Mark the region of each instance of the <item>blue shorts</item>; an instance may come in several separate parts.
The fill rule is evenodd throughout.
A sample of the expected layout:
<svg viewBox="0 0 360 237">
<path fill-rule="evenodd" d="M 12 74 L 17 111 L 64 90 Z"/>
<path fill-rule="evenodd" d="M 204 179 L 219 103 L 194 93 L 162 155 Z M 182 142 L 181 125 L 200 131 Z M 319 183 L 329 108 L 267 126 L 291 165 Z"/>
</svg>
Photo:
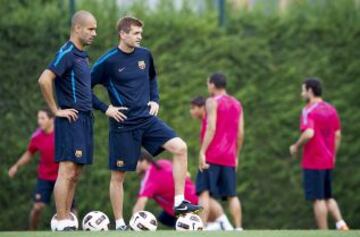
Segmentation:
<svg viewBox="0 0 360 237">
<path fill-rule="evenodd" d="M 304 169 L 303 172 L 303 182 L 305 194 L 305 199 L 310 201 L 317 200 L 328 199 L 332 198 L 332 191 L 331 184 L 332 182 L 331 171 L 330 169 L 326 170 L 316 170 Z"/>
<path fill-rule="evenodd" d="M 34 202 L 47 204 L 47 206 L 50 202 L 53 191 L 55 184 L 56 181 L 45 180 L 43 179 L 38 178 L 37 181 L 37 183 L 33 194 L 33 198 Z M 72 204 L 72 209 L 75 208 L 75 199 Z"/>
<path fill-rule="evenodd" d="M 153 117 L 142 125 L 132 130 L 124 130 L 120 128 L 111 128 L 109 135 L 109 169 L 119 171 L 135 171 L 142 147 L 144 147 L 152 156 L 156 156 L 164 150 L 162 146 L 168 141 L 177 136 L 174 130 L 170 128 L 167 124 L 156 117 Z"/>
<path fill-rule="evenodd" d="M 175 228 L 176 223 L 177 219 L 174 215 L 171 215 L 164 211 L 162 211 L 158 216 L 158 221 L 165 225 L 169 227 Z"/>
<path fill-rule="evenodd" d="M 73 122 L 69 122 L 67 118 L 57 117 L 55 119 L 55 162 L 67 161 L 71 161 L 77 164 L 83 165 L 92 163 L 93 155 L 93 116 L 91 112 L 85 112 L 79 111 L 77 120 Z"/>
<path fill-rule="evenodd" d="M 38 177 L 36 187 L 34 191 L 33 196 L 34 202 L 39 202 L 47 204 L 51 203 L 50 202 L 51 196 L 54 188 L 55 182 L 55 181 L 44 180 L 39 178 Z"/>
<path fill-rule="evenodd" d="M 233 197 L 236 196 L 236 174 L 235 167 L 224 166 L 220 165 L 212 164 L 208 164 L 211 166 L 202 172 L 198 171 L 196 179 L 196 192 L 198 196 L 205 191 L 209 191 L 210 195 L 214 198 L 220 198 L 225 199 L 229 197 Z"/>
</svg>

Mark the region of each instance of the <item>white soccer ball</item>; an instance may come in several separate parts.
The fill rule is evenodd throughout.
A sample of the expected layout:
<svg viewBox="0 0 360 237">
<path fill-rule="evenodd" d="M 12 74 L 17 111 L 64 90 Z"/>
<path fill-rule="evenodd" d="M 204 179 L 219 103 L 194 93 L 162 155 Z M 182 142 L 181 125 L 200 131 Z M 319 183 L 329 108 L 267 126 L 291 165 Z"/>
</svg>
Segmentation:
<svg viewBox="0 0 360 237">
<path fill-rule="evenodd" d="M 203 230 L 203 224 L 200 217 L 197 215 L 192 213 L 188 213 L 184 215 L 179 217 L 176 222 L 175 228 L 179 231 L 199 231 Z"/>
<path fill-rule="evenodd" d="M 50 226 L 51 224 L 51 230 L 53 231 L 57 231 L 57 220 L 56 216 L 58 215 L 54 214 L 51 220 Z M 72 225 L 70 226 L 75 226 L 76 230 L 78 229 L 79 225 L 79 223 L 77 218 L 75 214 L 71 212 L 70 213 L 72 217 L 71 223 Z"/>
<path fill-rule="evenodd" d="M 139 231 L 156 231 L 158 224 L 156 217 L 151 213 L 147 211 L 140 211 L 133 214 L 133 215 L 130 220 L 129 224 L 132 230 Z"/>
<path fill-rule="evenodd" d="M 109 229 L 110 220 L 109 219 L 106 214 L 100 211 L 92 211 L 85 215 L 82 221 L 82 229 L 88 231 L 108 231 Z"/>
</svg>

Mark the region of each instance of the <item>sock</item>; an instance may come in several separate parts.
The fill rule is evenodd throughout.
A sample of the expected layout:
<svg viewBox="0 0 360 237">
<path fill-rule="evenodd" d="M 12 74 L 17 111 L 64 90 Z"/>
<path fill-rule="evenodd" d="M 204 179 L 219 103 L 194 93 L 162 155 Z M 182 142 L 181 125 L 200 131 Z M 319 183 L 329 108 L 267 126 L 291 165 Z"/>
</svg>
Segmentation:
<svg viewBox="0 0 360 237">
<path fill-rule="evenodd" d="M 116 229 L 122 226 L 125 226 L 126 225 L 124 219 L 122 218 L 118 219 L 116 221 Z"/>
<path fill-rule="evenodd" d="M 223 230 L 221 226 L 221 223 L 217 222 L 208 222 L 205 227 L 204 230 L 209 231 L 216 231 Z"/>
<path fill-rule="evenodd" d="M 221 216 L 216 219 L 216 221 L 222 224 L 225 231 L 226 230 L 232 230 L 234 229 L 230 222 L 225 214 L 222 214 Z"/>
<path fill-rule="evenodd" d="M 339 220 L 341 221 L 336 222 L 336 229 L 340 229 L 342 226 L 346 225 L 346 222 L 343 220 Z"/>
<path fill-rule="evenodd" d="M 184 195 L 175 195 L 174 200 L 174 206 L 176 207 L 180 205 L 184 200 Z"/>
<path fill-rule="evenodd" d="M 245 230 L 241 227 L 239 227 L 234 230 L 238 231 L 242 231 Z"/>
</svg>

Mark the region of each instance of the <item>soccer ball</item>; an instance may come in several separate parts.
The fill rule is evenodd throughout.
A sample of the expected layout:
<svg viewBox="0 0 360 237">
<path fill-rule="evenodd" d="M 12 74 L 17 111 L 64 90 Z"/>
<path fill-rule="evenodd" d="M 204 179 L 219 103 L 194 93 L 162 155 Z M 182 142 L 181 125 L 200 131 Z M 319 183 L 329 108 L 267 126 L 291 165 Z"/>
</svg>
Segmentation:
<svg viewBox="0 0 360 237">
<path fill-rule="evenodd" d="M 85 215 L 85 216 L 82 221 L 82 229 L 88 231 L 108 231 L 110 222 L 109 219 L 106 214 L 100 211 L 92 211 Z"/>
<path fill-rule="evenodd" d="M 51 230 L 53 231 L 57 231 L 57 223 L 56 214 L 54 214 L 51 220 L 50 226 L 51 224 Z M 79 225 L 78 220 L 75 214 L 71 212 L 70 213 L 72 217 L 72 221 L 71 219 L 73 225 L 75 226 L 76 230 L 78 229 Z"/>
<path fill-rule="evenodd" d="M 183 216 L 181 216 L 177 219 L 175 227 L 177 231 L 199 231 L 203 230 L 203 224 L 200 217 L 197 215 L 192 213 L 188 213 Z"/>
<path fill-rule="evenodd" d="M 156 230 L 158 225 L 156 217 L 151 213 L 147 211 L 140 211 L 136 213 L 131 217 L 129 224 L 132 230 L 139 231 L 154 231 Z"/>
</svg>

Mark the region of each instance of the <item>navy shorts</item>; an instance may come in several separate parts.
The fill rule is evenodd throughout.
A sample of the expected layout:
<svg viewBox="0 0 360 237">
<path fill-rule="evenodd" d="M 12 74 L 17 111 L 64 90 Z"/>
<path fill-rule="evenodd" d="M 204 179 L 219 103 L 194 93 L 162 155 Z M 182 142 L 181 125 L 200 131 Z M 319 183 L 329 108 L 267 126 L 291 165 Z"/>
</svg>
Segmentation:
<svg viewBox="0 0 360 237">
<path fill-rule="evenodd" d="M 93 155 L 93 116 L 91 112 L 85 112 L 79 111 L 77 120 L 73 122 L 69 122 L 67 118 L 57 117 L 55 119 L 55 162 L 67 161 L 71 161 L 77 164 L 83 165 L 92 163 Z"/>
<path fill-rule="evenodd" d="M 198 196 L 205 191 L 209 191 L 210 195 L 214 198 L 220 198 L 225 199 L 228 197 L 232 197 L 236 196 L 236 174 L 235 167 L 224 166 L 220 165 L 212 164 L 208 164 L 211 166 L 202 172 L 198 171 L 196 179 L 196 192 Z"/>
<path fill-rule="evenodd" d="M 174 215 L 171 215 L 164 211 L 163 211 L 159 214 L 158 219 L 158 221 L 165 225 L 169 227 L 171 227 L 175 228 L 176 223 L 177 219 Z"/>
<path fill-rule="evenodd" d="M 332 191 L 331 184 L 332 182 L 331 171 L 330 169 L 326 170 L 316 170 L 304 169 L 303 172 L 303 182 L 305 194 L 305 199 L 308 200 L 312 200 L 310 201 L 317 200 L 328 199 L 332 198 Z"/>
<path fill-rule="evenodd" d="M 34 191 L 33 196 L 34 202 L 39 202 L 47 204 L 51 203 L 50 202 L 52 193 L 54 188 L 55 182 L 55 181 L 44 180 L 39 178 L 38 177 L 36 187 Z"/>
<path fill-rule="evenodd" d="M 33 198 L 34 202 L 47 204 L 47 206 L 50 202 L 52 194 L 54 189 L 55 183 L 56 181 L 45 180 L 43 179 L 38 178 L 37 181 L 37 183 L 33 194 Z M 75 208 L 75 199 L 72 204 L 72 209 Z"/>
<path fill-rule="evenodd" d="M 174 130 L 170 128 L 167 124 L 155 116 L 141 126 L 132 130 L 126 130 L 114 128 L 110 128 L 109 139 L 109 169 L 119 171 L 135 171 L 142 147 L 144 147 L 152 156 L 156 156 L 164 150 L 162 146 L 168 141 L 177 136 Z"/>
</svg>

